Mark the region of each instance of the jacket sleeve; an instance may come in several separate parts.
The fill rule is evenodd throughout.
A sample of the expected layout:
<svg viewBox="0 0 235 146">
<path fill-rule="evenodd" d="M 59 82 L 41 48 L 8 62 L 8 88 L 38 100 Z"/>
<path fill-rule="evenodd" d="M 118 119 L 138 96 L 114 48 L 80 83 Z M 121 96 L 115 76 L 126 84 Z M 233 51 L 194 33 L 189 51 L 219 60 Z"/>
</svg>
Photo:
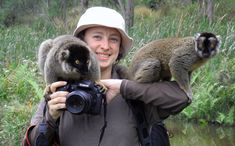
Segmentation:
<svg viewBox="0 0 235 146">
<path fill-rule="evenodd" d="M 31 120 L 30 126 L 29 127 L 26 132 L 25 136 L 22 143 L 22 146 L 36 146 L 36 142 L 38 137 L 40 134 L 39 127 L 40 124 L 43 120 L 43 112 L 45 105 L 46 104 L 44 100 L 43 100 L 39 103 L 38 108 L 35 114 Z M 52 146 L 53 142 L 54 144 L 55 133 L 57 129 L 57 125 L 55 121 L 52 118 L 47 111 L 49 110 L 46 110 L 45 118 L 46 128 L 47 129 L 46 132 L 45 136 L 48 141 L 48 146 Z"/>
<path fill-rule="evenodd" d="M 187 96 L 186 94 L 179 86 L 175 81 L 168 81 L 152 83 L 138 83 L 134 81 L 127 80 L 123 80 L 122 84 L 121 85 L 120 91 L 123 97 L 123 98 L 127 99 L 136 100 L 140 100 L 144 102 L 148 106 L 152 107 L 151 111 L 156 110 L 159 117 L 161 118 L 165 118 L 172 114 L 176 114 L 183 110 L 183 109 L 191 103 L 191 101 Z"/>
</svg>

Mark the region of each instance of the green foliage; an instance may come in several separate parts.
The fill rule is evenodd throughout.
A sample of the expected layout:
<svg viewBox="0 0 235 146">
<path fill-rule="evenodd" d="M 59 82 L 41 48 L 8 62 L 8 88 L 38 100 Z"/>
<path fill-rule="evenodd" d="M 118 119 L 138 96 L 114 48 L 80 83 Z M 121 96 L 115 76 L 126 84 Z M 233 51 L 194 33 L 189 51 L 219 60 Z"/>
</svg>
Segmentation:
<svg viewBox="0 0 235 146">
<path fill-rule="evenodd" d="M 37 101 L 42 97 L 42 90 L 40 86 L 42 83 L 42 78 L 37 72 L 37 67 L 36 63 L 28 60 L 24 60 L 21 65 L 20 63 L 16 66 L 9 66 L 8 68 L 4 68 L 0 77 L 1 82 L 0 83 L 0 94 L 1 92 L 0 100 L 3 101 L 8 102 L 13 101 L 17 101 L 21 103 L 26 103 L 30 101 L 32 102 Z"/>
<path fill-rule="evenodd" d="M 43 91 L 41 85 L 42 85 L 41 76 L 37 72 L 37 67 L 36 63 L 28 60 L 21 61 L 22 64 L 14 65 L 2 69 L 0 77 L 0 101 L 1 99 L 0 108 L 0 118 L 1 116 L 0 123 L 0 145 L 19 145 L 26 130 L 29 123 L 30 118 L 35 111 L 35 104 L 38 103 L 42 96 Z"/>
<path fill-rule="evenodd" d="M 43 23 L 47 23 L 53 25 L 54 25 L 55 28 L 57 26 L 52 23 L 58 23 L 55 21 L 60 20 L 64 23 L 63 20 L 66 17 L 63 9 L 63 5 L 62 1 L 56 1 L 50 0 L 46 1 L 42 0 L 2 0 L 0 3 L 0 28 L 10 27 L 13 26 L 22 24 L 27 25 L 25 24 L 30 25 L 39 19 L 43 20 Z M 75 0 L 71 1 L 65 1 L 66 12 L 67 16 L 69 11 L 71 11 L 71 9 L 76 8 L 77 9 L 79 5 L 79 2 Z M 77 14 L 73 16 L 79 16 L 79 13 L 75 13 Z"/>
<path fill-rule="evenodd" d="M 3 107 L 5 107 L 0 110 L 1 114 L 0 115 L 1 116 L 0 123 L 0 145 L 3 146 L 19 146 L 23 138 L 24 134 L 26 131 L 27 127 L 29 124 L 29 120 L 32 115 L 33 112 L 32 107 L 30 104 L 23 104 L 23 105 L 17 102 L 18 101 L 14 102 L 12 100 L 11 104 L 13 105 L 8 105 L 6 104 L 1 106 Z"/>
<path fill-rule="evenodd" d="M 34 0 L 2 0 L 0 4 L 0 22 L 0 26 L 5 26 L 7 27 L 12 26 L 16 24 L 21 24 L 27 22 L 27 23 L 31 23 L 33 19 L 29 19 L 29 17 L 23 17 L 26 16 L 31 16 L 31 18 L 33 18 L 33 14 L 37 13 L 41 8 L 42 1 Z"/>
<path fill-rule="evenodd" d="M 182 115 L 189 119 L 194 119 L 199 121 L 204 119 L 208 122 L 213 122 L 221 124 L 230 125 L 234 125 L 235 119 L 234 113 L 235 109 L 235 68 L 234 61 L 235 61 L 234 57 L 235 53 L 234 54 L 235 45 L 234 41 L 235 37 L 234 23 L 230 23 L 226 25 L 227 29 L 224 36 L 222 40 L 223 42 L 222 49 L 219 55 L 205 66 L 204 68 L 197 71 L 194 75 L 192 79 L 192 83 L 194 92 L 194 99 L 192 104 L 188 108 L 183 111 L 181 115 Z"/>
</svg>

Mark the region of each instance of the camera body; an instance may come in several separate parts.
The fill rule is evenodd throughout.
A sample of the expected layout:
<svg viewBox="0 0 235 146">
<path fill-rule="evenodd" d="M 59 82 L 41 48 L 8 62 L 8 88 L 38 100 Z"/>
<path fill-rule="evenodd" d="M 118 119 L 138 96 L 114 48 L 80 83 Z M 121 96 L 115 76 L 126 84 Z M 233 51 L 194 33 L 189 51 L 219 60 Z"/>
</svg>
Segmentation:
<svg viewBox="0 0 235 146">
<path fill-rule="evenodd" d="M 95 115 L 100 114 L 102 106 L 103 100 L 105 97 L 105 96 L 102 92 L 100 86 L 93 82 L 89 80 L 83 80 L 79 82 L 68 82 L 68 84 L 57 89 L 57 91 L 68 91 L 69 93 L 67 96 L 66 103 L 66 107 L 68 111 L 74 114 L 83 114 L 83 113 Z"/>
</svg>

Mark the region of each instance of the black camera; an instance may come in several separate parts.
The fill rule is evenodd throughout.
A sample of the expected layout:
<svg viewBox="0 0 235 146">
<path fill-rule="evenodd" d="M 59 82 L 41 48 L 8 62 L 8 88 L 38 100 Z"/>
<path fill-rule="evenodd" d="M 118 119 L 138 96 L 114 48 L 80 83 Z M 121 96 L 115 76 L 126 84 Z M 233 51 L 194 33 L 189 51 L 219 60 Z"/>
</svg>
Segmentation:
<svg viewBox="0 0 235 146">
<path fill-rule="evenodd" d="M 89 80 L 82 80 L 84 81 L 76 82 L 68 82 L 68 84 L 57 89 L 57 91 L 66 91 L 70 92 L 67 97 L 66 102 L 66 107 L 68 111 L 74 114 L 83 114 L 81 113 L 91 114 L 95 115 L 100 114 L 103 101 L 105 97 L 105 96 L 102 91 L 101 86 L 100 86 L 94 82 L 93 82 Z"/>
</svg>

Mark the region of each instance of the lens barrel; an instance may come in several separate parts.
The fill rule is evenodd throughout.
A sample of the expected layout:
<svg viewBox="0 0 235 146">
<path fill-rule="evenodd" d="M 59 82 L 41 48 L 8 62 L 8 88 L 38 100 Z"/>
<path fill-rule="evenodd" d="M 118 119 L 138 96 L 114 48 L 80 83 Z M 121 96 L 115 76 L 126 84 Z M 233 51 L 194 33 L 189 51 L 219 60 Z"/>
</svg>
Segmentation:
<svg viewBox="0 0 235 146">
<path fill-rule="evenodd" d="M 74 91 L 68 94 L 66 101 L 66 107 L 68 111 L 74 114 L 79 114 L 86 113 L 91 107 L 92 102 L 91 99 L 92 101 L 92 96 L 86 92 L 85 92 L 82 90 L 77 90 L 75 91 Z"/>
</svg>

